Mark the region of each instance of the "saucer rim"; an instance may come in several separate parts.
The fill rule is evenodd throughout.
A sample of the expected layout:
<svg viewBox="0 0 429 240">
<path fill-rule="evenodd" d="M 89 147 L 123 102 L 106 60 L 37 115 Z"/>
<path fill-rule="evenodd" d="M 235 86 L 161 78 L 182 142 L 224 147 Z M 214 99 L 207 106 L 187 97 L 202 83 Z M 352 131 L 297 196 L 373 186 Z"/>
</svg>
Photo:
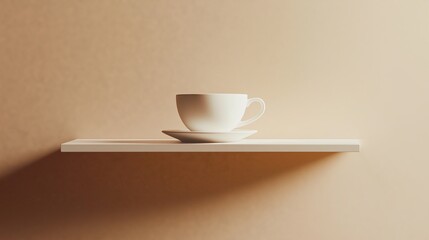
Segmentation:
<svg viewBox="0 0 429 240">
<path fill-rule="evenodd" d="M 199 131 L 181 130 L 162 130 L 163 133 L 171 133 L 190 134 L 234 134 L 253 133 L 257 133 L 258 131 L 259 130 L 238 129 L 234 129 L 234 130 L 227 132 L 222 132 L 204 131 Z"/>
</svg>

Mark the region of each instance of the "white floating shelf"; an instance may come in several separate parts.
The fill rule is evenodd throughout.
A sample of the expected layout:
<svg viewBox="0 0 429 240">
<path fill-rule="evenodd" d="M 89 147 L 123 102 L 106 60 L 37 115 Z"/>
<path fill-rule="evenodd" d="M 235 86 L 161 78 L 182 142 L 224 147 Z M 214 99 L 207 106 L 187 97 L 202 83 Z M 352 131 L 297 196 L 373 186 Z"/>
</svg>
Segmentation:
<svg viewBox="0 0 429 240">
<path fill-rule="evenodd" d="M 61 152 L 359 152 L 360 148 L 360 141 L 356 139 L 248 139 L 232 143 L 183 143 L 173 140 L 149 139 L 78 139 L 61 144 Z"/>
</svg>

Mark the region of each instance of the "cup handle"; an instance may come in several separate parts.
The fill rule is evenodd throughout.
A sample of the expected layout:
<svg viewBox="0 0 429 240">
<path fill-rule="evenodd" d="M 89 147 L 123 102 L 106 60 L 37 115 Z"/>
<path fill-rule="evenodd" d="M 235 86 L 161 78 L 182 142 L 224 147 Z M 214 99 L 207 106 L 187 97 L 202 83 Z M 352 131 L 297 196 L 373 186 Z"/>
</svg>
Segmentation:
<svg viewBox="0 0 429 240">
<path fill-rule="evenodd" d="M 255 102 L 259 103 L 261 108 L 260 109 L 258 113 L 254 116 L 246 120 L 242 121 L 241 120 L 237 126 L 237 128 L 250 124 L 257 120 L 262 116 L 265 111 L 265 102 L 260 98 L 250 98 L 252 99 L 248 99 L 246 108 L 250 106 L 251 104 Z"/>
</svg>

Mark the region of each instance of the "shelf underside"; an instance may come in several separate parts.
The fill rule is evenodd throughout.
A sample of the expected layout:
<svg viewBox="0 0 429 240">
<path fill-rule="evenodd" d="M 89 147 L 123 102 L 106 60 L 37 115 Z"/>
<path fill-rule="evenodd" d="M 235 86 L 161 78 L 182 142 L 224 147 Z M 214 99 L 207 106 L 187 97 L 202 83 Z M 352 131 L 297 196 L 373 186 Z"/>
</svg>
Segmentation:
<svg viewBox="0 0 429 240">
<path fill-rule="evenodd" d="M 175 140 L 153 139 L 78 139 L 61 144 L 61 152 L 359 152 L 360 148 L 360 141 L 356 139 L 248 139 L 232 143 L 182 143 Z"/>
</svg>

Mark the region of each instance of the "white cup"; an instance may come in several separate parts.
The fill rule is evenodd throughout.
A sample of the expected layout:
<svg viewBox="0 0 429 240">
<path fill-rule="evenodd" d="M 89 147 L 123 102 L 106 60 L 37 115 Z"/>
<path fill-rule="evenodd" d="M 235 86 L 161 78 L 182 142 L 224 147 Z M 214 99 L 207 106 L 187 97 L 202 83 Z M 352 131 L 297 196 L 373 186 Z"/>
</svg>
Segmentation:
<svg viewBox="0 0 429 240">
<path fill-rule="evenodd" d="M 176 94 L 176 101 L 178 112 L 182 121 L 189 130 L 193 131 L 216 132 L 228 132 L 232 130 L 249 124 L 255 121 L 261 117 L 265 110 L 265 104 L 263 100 L 259 98 L 254 98 L 248 99 L 247 94 Z M 246 120 L 241 121 L 248 106 L 255 102 L 260 103 L 260 110 L 256 115 Z"/>
</svg>

